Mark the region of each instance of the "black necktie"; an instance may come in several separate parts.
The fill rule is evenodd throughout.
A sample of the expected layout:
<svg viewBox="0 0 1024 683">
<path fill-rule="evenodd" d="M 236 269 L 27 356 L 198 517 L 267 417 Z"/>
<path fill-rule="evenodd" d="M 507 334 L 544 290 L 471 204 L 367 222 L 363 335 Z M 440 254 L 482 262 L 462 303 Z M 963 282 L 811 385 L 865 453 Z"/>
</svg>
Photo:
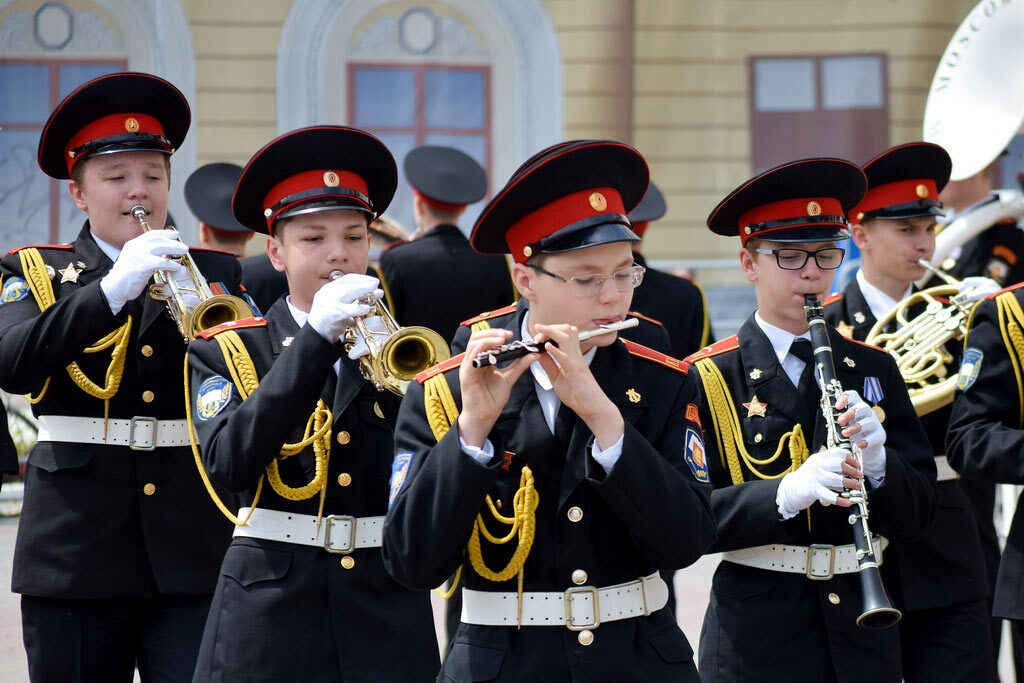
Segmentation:
<svg viewBox="0 0 1024 683">
<path fill-rule="evenodd" d="M 796 387 L 804 401 L 814 412 L 817 408 L 820 395 L 820 390 L 814 375 L 814 363 L 811 342 L 805 339 L 797 338 L 792 343 L 789 352 L 805 363 Z"/>
</svg>

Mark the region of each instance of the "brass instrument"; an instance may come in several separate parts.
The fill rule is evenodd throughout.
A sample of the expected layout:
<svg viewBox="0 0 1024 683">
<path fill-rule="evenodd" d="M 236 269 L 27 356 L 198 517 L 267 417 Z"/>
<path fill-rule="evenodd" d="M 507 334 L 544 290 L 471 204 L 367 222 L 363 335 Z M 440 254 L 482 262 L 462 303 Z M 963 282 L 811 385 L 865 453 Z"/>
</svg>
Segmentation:
<svg viewBox="0 0 1024 683">
<path fill-rule="evenodd" d="M 400 327 L 386 307 L 370 293 L 358 301 L 371 307 L 370 313 L 355 319 L 354 325 L 347 328 L 341 341 L 348 350 L 358 342 L 357 334 L 362 336 L 371 352 L 359 358 L 361 372 L 366 379 L 372 382 L 378 391 L 388 390 L 400 396 L 404 395 L 406 387 L 419 373 L 449 358 L 451 354 L 448 345 L 438 333 L 423 326 Z M 378 315 L 384 323 L 387 337 L 381 344 L 375 338 L 383 334 L 370 331 L 363 318 Z M 330 272 L 330 279 L 335 280 L 345 275 L 340 269 Z"/>
<path fill-rule="evenodd" d="M 173 258 L 185 267 L 193 284 L 192 288 L 182 288 L 167 271 L 157 271 L 153 276 L 156 283 L 150 286 L 150 296 L 155 299 L 165 301 L 169 311 L 186 343 L 192 340 L 197 333 L 224 323 L 251 317 L 253 312 L 249 305 L 242 299 L 231 295 L 214 295 L 205 278 L 201 273 L 190 255 L 188 253 Z M 144 233 L 153 230 L 146 220 L 147 209 L 139 204 L 130 209 L 131 214 L 139 223 Z M 198 296 L 199 302 L 190 313 L 184 295 L 190 291 Z"/>
<path fill-rule="evenodd" d="M 894 358 L 906 385 L 916 413 L 921 416 L 943 407 L 952 401 L 957 379 L 956 359 L 946 348 L 947 342 L 963 340 L 967 332 L 967 322 L 974 305 L 957 300 L 956 295 L 961 282 L 922 259 L 918 263 L 948 283 L 912 293 L 876 322 L 865 339 L 866 343 L 880 347 Z M 885 328 L 894 321 L 900 327 L 892 332 L 884 332 Z M 913 308 L 923 307 L 915 316 Z"/>
<path fill-rule="evenodd" d="M 862 612 L 856 620 L 858 626 L 865 629 L 880 629 L 895 625 L 901 619 L 902 613 L 892 606 L 881 580 L 879 569 L 879 559 L 875 554 L 874 537 L 868 526 L 867 489 L 844 490 L 841 495 L 853 503 L 849 517 L 852 528 L 862 592 Z M 814 294 L 805 294 L 805 308 L 813 350 L 813 358 L 820 377 L 821 399 L 820 406 L 825 418 L 827 432 L 826 443 L 829 448 L 840 447 L 852 453 L 859 464 L 863 466 L 863 457 L 860 450 L 852 440 L 842 435 L 842 428 L 837 423 L 838 413 L 833 406 L 843 393 L 843 389 L 836 375 L 830 342 L 821 304 Z"/>
</svg>

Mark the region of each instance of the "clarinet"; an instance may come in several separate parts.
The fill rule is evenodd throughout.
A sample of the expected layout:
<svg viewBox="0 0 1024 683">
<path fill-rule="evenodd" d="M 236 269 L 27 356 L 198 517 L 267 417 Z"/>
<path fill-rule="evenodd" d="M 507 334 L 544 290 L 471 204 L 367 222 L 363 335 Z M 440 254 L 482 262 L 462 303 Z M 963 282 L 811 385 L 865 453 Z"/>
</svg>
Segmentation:
<svg viewBox="0 0 1024 683">
<path fill-rule="evenodd" d="M 472 364 L 474 368 L 478 368 L 496 365 L 500 363 L 513 360 L 532 353 L 541 353 L 544 342 L 538 342 L 532 340 L 517 340 L 480 353 L 473 359 Z M 640 320 L 636 318 L 630 318 L 622 321 L 602 326 L 597 329 L 579 333 L 578 340 L 582 342 L 592 337 L 637 326 Z M 555 340 L 547 340 L 547 342 L 557 346 Z"/>
<path fill-rule="evenodd" d="M 878 559 L 875 554 L 873 536 L 868 526 L 868 510 L 867 491 L 863 489 L 845 489 L 841 495 L 853 503 L 848 520 L 852 527 L 862 593 L 863 610 L 856 622 L 859 627 L 866 629 L 881 629 L 895 625 L 901 618 L 901 612 L 892 606 L 881 580 Z M 852 440 L 842 435 L 837 419 L 841 411 L 835 410 L 833 406 L 843 392 L 835 371 L 833 356 L 822 307 L 814 294 L 804 294 L 805 308 L 813 350 L 813 359 L 820 377 L 821 399 L 820 405 L 825 418 L 827 433 L 826 443 L 829 448 L 839 447 L 851 452 L 859 464 L 863 466 L 863 457 L 860 450 Z"/>
</svg>

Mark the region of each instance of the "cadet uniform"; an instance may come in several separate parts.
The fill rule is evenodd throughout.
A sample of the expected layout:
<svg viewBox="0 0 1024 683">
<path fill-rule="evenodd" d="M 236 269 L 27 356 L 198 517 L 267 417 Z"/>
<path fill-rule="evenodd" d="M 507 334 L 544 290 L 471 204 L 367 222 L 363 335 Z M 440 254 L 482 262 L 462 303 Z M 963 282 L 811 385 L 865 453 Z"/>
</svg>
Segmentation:
<svg viewBox="0 0 1024 683">
<path fill-rule="evenodd" d="M 18 453 L 16 445 L 13 440 L 8 429 L 8 421 L 5 406 L 0 402 L 0 487 L 2 487 L 2 474 L 18 474 L 20 469 L 18 458 Z"/>
<path fill-rule="evenodd" d="M 863 607 L 848 515 L 856 510 L 815 504 L 783 520 L 777 499 L 783 476 L 795 471 L 814 453 L 825 448 L 825 423 L 813 373 L 802 373 L 799 383 L 788 374 L 809 368 L 796 347 L 803 336 L 769 325 L 755 312 L 734 335 L 688 358 L 704 392 L 698 415 L 707 432 L 707 461 L 713 486 L 712 507 L 718 522 L 718 540 L 713 550 L 725 552 L 715 575 L 700 644 L 700 672 L 703 681 L 900 681 L 898 630 L 860 630 L 855 623 Z M 870 523 L 877 545 L 886 543 L 877 536 L 910 538 L 922 534 L 932 521 L 934 506 L 934 463 L 896 365 L 883 351 L 846 339 L 831 329 L 829 335 L 840 385 L 859 392 L 885 414 L 885 424 L 899 426 L 888 431 L 883 486 L 870 486 Z M 751 179 L 722 201 L 708 219 L 708 226 L 717 234 L 740 235 L 744 246 L 751 237 L 776 242 L 823 242 L 845 238 L 845 212 L 863 196 L 864 176 L 855 165 L 836 159 L 808 159 L 785 164 Z"/>
<path fill-rule="evenodd" d="M 1021 257 L 1024 253 L 1024 233 L 1014 220 L 1008 219 L 997 222 L 959 247 L 940 266 L 959 280 L 970 276 L 984 275 L 1004 286 L 1024 280 L 1024 262 Z M 968 216 L 973 211 L 981 209 L 998 200 L 998 195 L 993 194 L 952 217 L 949 222 Z"/>
<path fill-rule="evenodd" d="M 461 321 L 482 311 L 496 309 L 514 301 L 515 294 L 506 260 L 501 255 L 486 255 L 475 252 L 457 225 L 437 225 L 412 241 L 394 243 L 382 252 L 380 262 L 396 320 L 403 326 L 420 325 L 436 331 L 447 341 L 451 341 Z M 483 198 L 488 188 L 485 172 L 471 157 L 451 147 L 424 146 L 412 150 L 403 161 L 403 170 L 417 198 L 428 205 L 455 212 Z"/>
<path fill-rule="evenodd" d="M 42 424 L 38 439 L 28 458 L 23 506 L 14 554 L 12 591 L 21 593 L 24 634 L 32 680 L 131 680 L 137 663 L 144 680 L 189 681 L 219 564 L 229 539 L 229 526 L 206 496 L 189 451 L 181 384 L 185 345 L 163 302 L 142 293 L 114 314 L 99 281 L 112 269 L 116 248 L 96 242 L 88 220 L 73 243 L 14 249 L 0 261 L 0 386 L 11 392 L 35 394 L 33 411 Z M 50 177 L 69 178 L 71 165 L 93 155 L 140 150 L 169 153 L 180 145 L 189 125 L 189 108 L 182 94 L 164 80 L 145 74 L 112 74 L 82 85 L 59 104 L 41 133 L 39 164 Z M 236 259 L 223 253 L 194 249 L 189 251 L 205 277 L 237 293 L 240 274 Z"/>
<path fill-rule="evenodd" d="M 995 680 L 991 638 L 987 637 L 989 584 L 975 517 L 958 475 L 945 456 L 945 435 L 952 407 L 945 406 L 920 417 L 935 458 L 938 483 L 935 524 L 918 540 L 893 543 L 886 553 L 883 575 L 893 600 L 904 613 L 899 625 L 904 677 L 907 682 L 944 680 L 971 681 Z M 873 219 L 888 220 L 940 215 L 941 203 L 936 199 L 949 179 L 951 163 L 943 148 L 927 143 L 911 143 L 888 150 L 861 167 L 869 181 L 866 197 L 850 212 L 851 224 Z M 825 301 L 825 319 L 847 338 L 863 341 L 878 319 L 898 303 L 866 281 L 862 270 L 847 285 L 844 292 Z"/>
<path fill-rule="evenodd" d="M 1024 353 L 1020 332 L 1024 319 L 1021 306 L 1024 299 L 1024 283 L 1019 283 L 978 303 L 971 316 L 947 436 L 947 445 L 950 462 L 961 474 L 990 482 L 1019 484 L 1024 482 L 1024 421 L 1024 398 L 1021 393 L 1021 365 Z M 1024 574 L 1024 514 L 1019 499 L 1003 552 L 994 592 L 994 616 L 1011 620 L 1016 648 L 1022 643 L 1024 616 L 1024 584 L 1021 579 Z"/>
<path fill-rule="evenodd" d="M 438 585 L 458 568 L 464 587 L 462 621 L 443 666 L 443 680 L 697 681 L 691 648 L 665 606 L 668 591 L 656 568 L 685 566 L 696 560 L 712 541 L 706 486 L 697 480 L 703 471 L 696 463 L 703 448 L 700 429 L 694 420 L 696 396 L 684 363 L 621 339 L 595 350 L 590 368 L 602 390 L 620 410 L 625 422 L 620 458 L 607 469 L 595 459 L 594 436 L 576 414 L 562 405 L 549 427 L 529 369 L 517 380 L 487 442 L 476 456 L 460 445 L 459 429 L 449 429 L 461 406 L 458 356 L 422 374 L 409 386 L 399 417 L 392 480 L 393 504 L 385 521 L 384 562 L 396 580 L 416 589 Z M 484 212 L 473 230 L 472 246 L 485 253 L 509 252 L 521 263 L 535 253 L 557 253 L 635 239 L 624 214 L 641 198 L 647 183 L 646 164 L 636 151 L 619 143 L 587 140 L 546 149 L 522 166 Z M 519 340 L 528 326 L 528 309 L 523 305 L 501 322 Z M 520 520 L 510 531 L 495 520 L 513 514 Z M 455 347 L 466 344 L 468 327 L 456 334 Z M 481 523 L 490 529 L 483 543 Z"/>
<path fill-rule="evenodd" d="M 642 253 L 638 251 L 638 246 L 634 248 L 634 260 L 646 269 L 644 280 L 635 291 L 632 308 L 661 322 L 665 327 L 672 344 L 670 354 L 680 359 L 701 349 L 714 341 L 703 290 L 695 282 L 649 267 Z M 652 182 L 643 200 L 628 216 L 635 233 L 642 238 L 648 229 L 650 222 L 661 218 L 666 212 L 665 200 L 657 186 Z"/>
<path fill-rule="evenodd" d="M 399 399 L 388 391 L 380 392 L 360 374 L 359 364 L 306 323 L 306 315 L 282 298 L 263 317 L 213 329 L 189 345 L 194 423 L 210 479 L 241 495 L 240 521 L 224 559 L 201 650 L 194 681 L 432 681 L 439 665 L 428 594 L 408 591 L 385 575 L 379 550 L 393 447 L 392 431 Z M 313 211 L 356 210 L 372 215 L 387 208 L 397 181 L 393 157 L 380 141 L 364 132 L 335 125 L 296 130 L 271 142 L 252 158 L 240 179 L 233 204 L 237 218 L 255 231 L 267 233 L 278 219 Z"/>
</svg>

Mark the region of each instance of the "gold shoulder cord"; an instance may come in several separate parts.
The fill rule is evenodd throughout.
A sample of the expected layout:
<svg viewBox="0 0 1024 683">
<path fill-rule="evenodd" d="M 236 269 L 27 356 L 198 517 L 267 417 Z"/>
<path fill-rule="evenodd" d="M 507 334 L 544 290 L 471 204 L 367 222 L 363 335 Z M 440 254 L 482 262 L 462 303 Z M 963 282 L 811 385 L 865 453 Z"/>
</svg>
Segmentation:
<svg viewBox="0 0 1024 683">
<path fill-rule="evenodd" d="M 127 321 L 120 327 L 85 349 L 83 353 L 95 353 L 103 351 L 113 346 L 110 363 L 105 376 L 105 385 L 101 387 L 89 379 L 75 361 L 65 367 L 67 372 L 76 385 L 89 395 L 104 401 L 104 418 L 105 424 L 109 414 L 109 400 L 116 394 L 123 376 L 123 371 L 132 324 L 132 317 L 128 316 Z M 46 265 L 38 249 L 28 248 L 19 251 L 18 253 L 24 275 L 40 311 L 44 311 L 55 303 L 55 299 L 52 284 L 46 270 Z M 51 379 L 47 378 L 40 393 L 36 396 L 26 395 L 26 399 L 34 405 L 44 398 Z"/>
<path fill-rule="evenodd" d="M 320 503 L 317 523 L 319 528 L 325 500 L 331 441 L 332 414 L 321 398 L 307 422 L 302 441 L 292 444 L 284 444 L 279 451 L 281 457 L 286 458 L 299 453 L 309 445 L 313 446 L 315 458 L 315 476 L 309 483 L 301 487 L 290 487 L 281 480 L 276 458 L 266 467 L 266 477 L 277 494 L 289 500 L 306 500 L 320 493 Z M 229 330 L 214 336 L 221 349 L 233 383 L 237 387 L 242 401 L 246 400 L 259 385 L 259 380 L 251 357 L 237 333 Z M 256 507 L 262 491 L 264 476 L 260 477 L 249 514 L 244 520 L 233 515 L 223 503 L 213 487 L 202 463 L 192 419 L 190 383 L 190 372 L 186 353 L 184 369 L 184 384 L 187 419 L 191 444 L 195 461 L 207 491 L 221 512 L 236 525 L 245 525 Z"/>
<path fill-rule="evenodd" d="M 1010 351 L 1009 355 L 1015 376 L 1018 393 L 1019 425 L 1024 425 L 1024 389 L 1022 389 L 1022 371 L 1021 364 L 1024 357 L 1024 334 L 1021 329 L 1024 324 L 1024 314 L 1013 292 L 1006 292 L 996 297 L 999 324 L 1005 347 Z"/>
<path fill-rule="evenodd" d="M 758 459 L 749 454 L 745 447 L 736 409 L 724 377 L 711 358 L 705 358 L 696 362 L 695 366 L 699 372 L 711 414 L 723 467 L 727 467 L 734 485 L 745 482 L 741 461 L 753 475 L 761 479 L 777 479 L 798 468 L 810 456 L 800 423 L 796 423 L 792 430 L 783 435 L 774 454 L 767 459 Z M 774 475 L 765 474 L 759 471 L 756 466 L 770 465 L 780 457 L 787 442 L 791 463 L 785 471 Z"/>
<path fill-rule="evenodd" d="M 490 323 L 486 320 L 481 320 L 471 325 L 471 332 L 476 332 L 486 330 L 491 328 Z"/>
<path fill-rule="evenodd" d="M 509 532 L 503 537 L 495 536 L 487 529 L 482 514 L 477 515 L 467 548 L 471 565 L 478 575 L 490 581 L 499 582 L 518 576 L 519 612 L 520 619 L 523 587 L 523 568 L 534 541 L 536 525 L 536 511 L 539 501 L 531 468 L 523 465 L 519 487 L 513 498 L 513 515 L 508 517 L 499 513 L 489 495 L 484 499 L 493 518 L 502 524 L 511 525 Z M 458 417 L 458 409 L 446 379 L 442 373 L 429 378 L 424 384 L 425 410 L 428 422 L 436 441 L 440 441 L 447 433 Z M 505 544 L 518 537 L 516 550 L 507 565 L 498 572 L 487 567 L 482 557 L 480 535 L 495 545 Z M 457 588 L 461 565 L 448 592 L 437 591 L 444 598 L 450 597 Z"/>
</svg>

